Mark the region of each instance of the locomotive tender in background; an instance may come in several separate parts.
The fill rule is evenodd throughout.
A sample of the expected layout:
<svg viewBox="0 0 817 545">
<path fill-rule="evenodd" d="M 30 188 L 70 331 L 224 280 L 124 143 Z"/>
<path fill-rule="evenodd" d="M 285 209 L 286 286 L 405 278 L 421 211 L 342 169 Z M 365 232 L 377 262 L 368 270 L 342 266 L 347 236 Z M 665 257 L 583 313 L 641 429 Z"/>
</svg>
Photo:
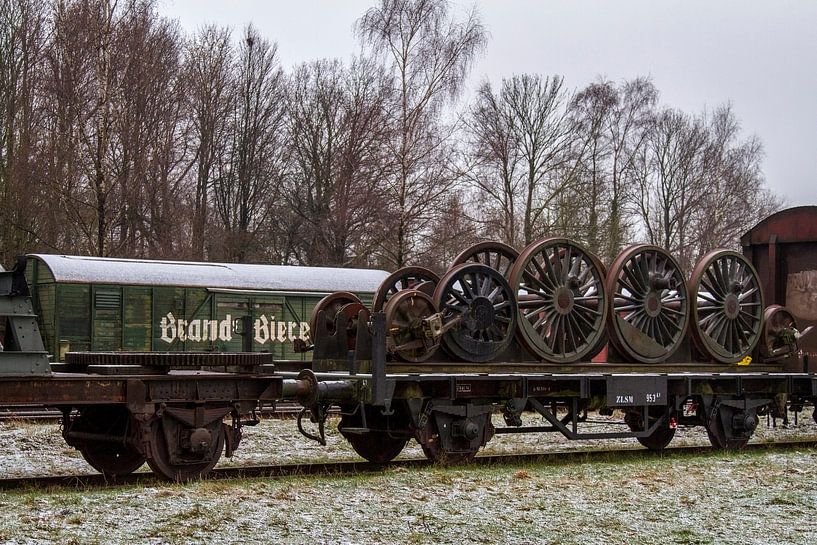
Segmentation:
<svg viewBox="0 0 817 545">
<path fill-rule="evenodd" d="M 814 339 L 817 257 L 817 207 L 799 207 L 766 218 L 742 238 L 744 254 L 726 250 L 710 252 L 687 275 L 668 252 L 646 244 L 627 248 L 607 268 L 581 245 L 562 237 L 539 240 L 520 251 L 498 243 L 483 243 L 465 250 L 442 277 L 416 266 L 393 272 L 343 272 L 300 268 L 172 263 L 37 255 L 0 276 L 0 312 L 6 316 L 4 351 L 0 353 L 0 405 L 37 404 L 61 409 L 64 415 L 63 435 L 97 470 L 112 476 L 130 473 L 147 461 L 155 472 L 169 479 L 184 480 L 206 474 L 224 452 L 231 456 L 259 404 L 295 398 L 305 407 L 298 422 L 308 415 L 319 431 L 303 434 L 322 442 L 329 407 L 341 409 L 340 431 L 362 457 L 379 463 L 393 459 L 413 437 L 430 459 L 442 462 L 468 461 L 496 433 L 560 432 L 571 439 L 633 437 L 652 450 L 664 449 L 679 426 L 704 426 L 714 447 L 737 448 L 748 442 L 762 414 L 781 416 L 813 404 L 817 398 Z M 589 411 L 624 414 L 619 432 L 595 433 L 586 426 Z M 257 353 L 252 341 L 274 338 L 292 341 L 293 351 L 265 346 Z M 538 412 L 547 425 L 522 426 L 524 411 Z M 490 416 L 501 412 L 505 425 L 496 427 Z M 292 282 L 276 286 L 274 270 Z M 310 361 L 292 361 L 296 355 L 311 355 Z M 32 296 L 41 320 L 38 328 Z"/>
</svg>

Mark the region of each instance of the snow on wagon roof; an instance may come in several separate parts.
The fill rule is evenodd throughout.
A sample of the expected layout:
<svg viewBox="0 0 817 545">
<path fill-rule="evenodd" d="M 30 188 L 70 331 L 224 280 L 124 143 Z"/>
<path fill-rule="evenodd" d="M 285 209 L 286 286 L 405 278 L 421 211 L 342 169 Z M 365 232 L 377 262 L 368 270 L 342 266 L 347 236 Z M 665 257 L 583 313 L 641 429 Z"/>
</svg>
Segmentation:
<svg viewBox="0 0 817 545">
<path fill-rule="evenodd" d="M 29 257 L 39 259 L 48 267 L 58 283 L 92 283 L 142 285 L 154 285 L 250 290 L 321 292 L 345 291 L 360 292 L 374 292 L 389 273 L 382 270 L 249 264 L 190 262 L 110 258 L 41 254 L 30 254 Z"/>
</svg>

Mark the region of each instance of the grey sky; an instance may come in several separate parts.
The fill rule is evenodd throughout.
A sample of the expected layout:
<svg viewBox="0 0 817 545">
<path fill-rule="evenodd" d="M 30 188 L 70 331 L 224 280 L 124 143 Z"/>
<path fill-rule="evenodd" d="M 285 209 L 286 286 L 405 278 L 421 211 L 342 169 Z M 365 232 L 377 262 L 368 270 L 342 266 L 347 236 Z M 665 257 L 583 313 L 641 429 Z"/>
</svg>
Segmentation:
<svg viewBox="0 0 817 545">
<path fill-rule="evenodd" d="M 476 3 L 491 36 L 487 51 L 474 67 L 469 86 L 472 90 L 485 77 L 497 82 L 503 77 L 522 72 L 565 75 L 567 86 L 578 88 L 602 76 L 614 81 L 648 74 L 662 93 L 661 103 L 695 113 L 730 100 L 746 135 L 754 133 L 762 139 L 766 153 L 764 168 L 768 185 L 785 198 L 788 205 L 817 204 L 817 1 L 699 0 L 669 1 L 571 1 L 497 0 Z M 375 0 L 306 0 L 290 1 L 160 0 L 163 14 L 178 19 L 184 29 L 191 30 L 210 22 L 229 25 L 238 31 L 249 21 L 256 25 L 264 36 L 278 43 L 280 56 L 285 67 L 307 60 L 324 57 L 348 57 L 360 49 L 352 33 L 352 24 Z M 465 11 L 473 4 L 459 0 L 454 5 L 456 10 Z"/>
</svg>

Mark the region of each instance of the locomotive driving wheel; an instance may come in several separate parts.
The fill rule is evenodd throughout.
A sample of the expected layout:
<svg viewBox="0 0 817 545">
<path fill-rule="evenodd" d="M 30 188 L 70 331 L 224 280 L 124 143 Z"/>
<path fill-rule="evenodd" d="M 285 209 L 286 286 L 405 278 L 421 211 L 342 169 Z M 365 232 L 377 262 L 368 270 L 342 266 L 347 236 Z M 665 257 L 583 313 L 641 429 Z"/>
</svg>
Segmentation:
<svg viewBox="0 0 817 545">
<path fill-rule="evenodd" d="M 449 270 L 461 264 L 471 262 L 484 264 L 496 270 L 506 278 L 509 278 L 511 268 L 519 255 L 518 251 L 512 247 L 503 243 L 494 241 L 489 241 L 476 244 L 466 249 L 455 258 Z"/>
<path fill-rule="evenodd" d="M 421 267 L 404 267 L 392 273 L 380 284 L 373 297 L 372 312 L 378 312 L 384 309 L 385 305 L 390 298 L 403 290 L 420 288 L 430 296 L 439 281 L 439 276 L 428 269 Z"/>
<path fill-rule="evenodd" d="M 547 361 L 555 363 L 572 363 L 583 359 L 600 349 L 605 333 L 608 299 L 604 286 L 604 269 L 599 259 L 577 243 L 561 238 L 545 238 L 531 244 L 522 251 L 512 270 L 510 283 L 519 300 L 519 336 L 524 345 L 532 352 Z"/>
<path fill-rule="evenodd" d="M 183 482 L 204 476 L 216 465 L 224 449 L 225 437 L 224 425 L 220 417 L 208 424 L 193 428 L 182 424 L 167 416 L 162 416 L 152 422 L 149 429 L 150 441 L 148 464 L 155 474 L 172 481 Z"/>
<path fill-rule="evenodd" d="M 70 427 L 69 435 L 83 433 L 105 438 L 105 440 L 86 440 L 77 444 L 77 448 L 88 463 L 107 478 L 121 477 L 132 473 L 144 464 L 145 457 L 129 440 L 134 428 L 133 418 L 127 408 L 118 406 L 95 406 L 81 408 L 80 414 Z"/>
<path fill-rule="evenodd" d="M 624 356 L 643 363 L 654 363 L 665 361 L 679 348 L 685 337 L 689 315 L 686 282 L 680 267 L 671 255 L 659 247 L 648 245 L 636 245 L 625 250 L 616 257 L 607 274 L 607 290 L 611 298 L 610 313 L 608 325 L 611 342 Z"/>
<path fill-rule="evenodd" d="M 313 310 L 309 323 L 310 331 L 310 336 L 313 342 L 315 341 L 315 333 L 318 328 L 318 322 L 320 310 L 324 312 L 323 317 L 326 329 L 329 334 L 335 334 L 336 320 L 341 309 L 349 305 L 356 304 L 361 308 L 363 307 L 362 303 L 358 297 L 351 293 L 342 291 L 331 293 L 323 298 L 318 302 Z M 353 307 L 348 307 L 348 315 L 354 315 L 356 321 L 357 315 L 353 310 Z M 345 321 L 347 325 L 347 333 L 350 326 L 348 317 Z M 353 341 L 354 335 L 350 335 Z"/>
<path fill-rule="evenodd" d="M 387 338 L 387 350 L 404 361 L 411 362 L 422 362 L 428 360 L 437 350 L 439 346 L 439 324 L 435 324 L 431 318 L 437 314 L 437 308 L 433 300 L 426 294 L 417 290 L 410 289 L 401 291 L 389 299 L 384 310 L 385 314 Z"/>
<path fill-rule="evenodd" d="M 728 250 L 715 250 L 704 256 L 693 270 L 689 284 L 692 322 L 691 333 L 697 347 L 701 352 L 715 360 L 724 363 L 736 363 L 749 356 L 762 335 L 763 309 L 763 298 L 758 275 L 751 263 L 739 253 Z"/>
<path fill-rule="evenodd" d="M 458 358 L 471 362 L 489 362 L 505 350 L 511 342 L 516 329 L 517 307 L 513 292 L 505 277 L 498 271 L 486 265 L 472 263 L 460 265 L 443 276 L 435 291 L 434 298 L 442 318 L 443 345 L 446 350 Z"/>
</svg>

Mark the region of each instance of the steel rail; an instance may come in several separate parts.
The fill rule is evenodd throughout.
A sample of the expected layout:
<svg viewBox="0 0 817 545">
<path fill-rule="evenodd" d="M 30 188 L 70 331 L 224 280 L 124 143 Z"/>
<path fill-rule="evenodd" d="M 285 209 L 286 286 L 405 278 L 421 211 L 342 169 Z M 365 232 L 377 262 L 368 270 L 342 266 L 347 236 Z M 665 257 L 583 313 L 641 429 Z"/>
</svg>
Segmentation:
<svg viewBox="0 0 817 545">
<path fill-rule="evenodd" d="M 646 457 L 661 457 L 698 454 L 719 455 L 761 450 L 782 451 L 800 448 L 817 447 L 817 438 L 801 440 L 790 440 L 771 443 L 764 442 L 750 443 L 741 450 L 735 451 L 716 450 L 707 445 L 669 447 L 662 452 L 654 452 L 638 446 L 613 449 L 575 449 L 537 453 L 521 453 L 478 456 L 467 465 L 458 467 L 524 464 L 537 463 L 567 465 L 573 463 L 604 462 L 615 456 L 616 460 Z M 400 459 L 384 464 L 360 461 L 310 462 L 279 465 L 263 465 L 224 467 L 217 467 L 200 480 L 217 480 L 275 478 L 282 478 L 294 476 L 346 476 L 377 473 L 396 468 L 419 468 L 433 466 L 433 462 L 425 459 Z M 113 486 L 125 486 L 163 482 L 151 472 L 139 472 L 115 479 L 106 479 L 102 474 L 91 474 L 52 476 L 20 477 L 0 479 L 0 490 L 33 489 L 83 489 Z"/>
</svg>

